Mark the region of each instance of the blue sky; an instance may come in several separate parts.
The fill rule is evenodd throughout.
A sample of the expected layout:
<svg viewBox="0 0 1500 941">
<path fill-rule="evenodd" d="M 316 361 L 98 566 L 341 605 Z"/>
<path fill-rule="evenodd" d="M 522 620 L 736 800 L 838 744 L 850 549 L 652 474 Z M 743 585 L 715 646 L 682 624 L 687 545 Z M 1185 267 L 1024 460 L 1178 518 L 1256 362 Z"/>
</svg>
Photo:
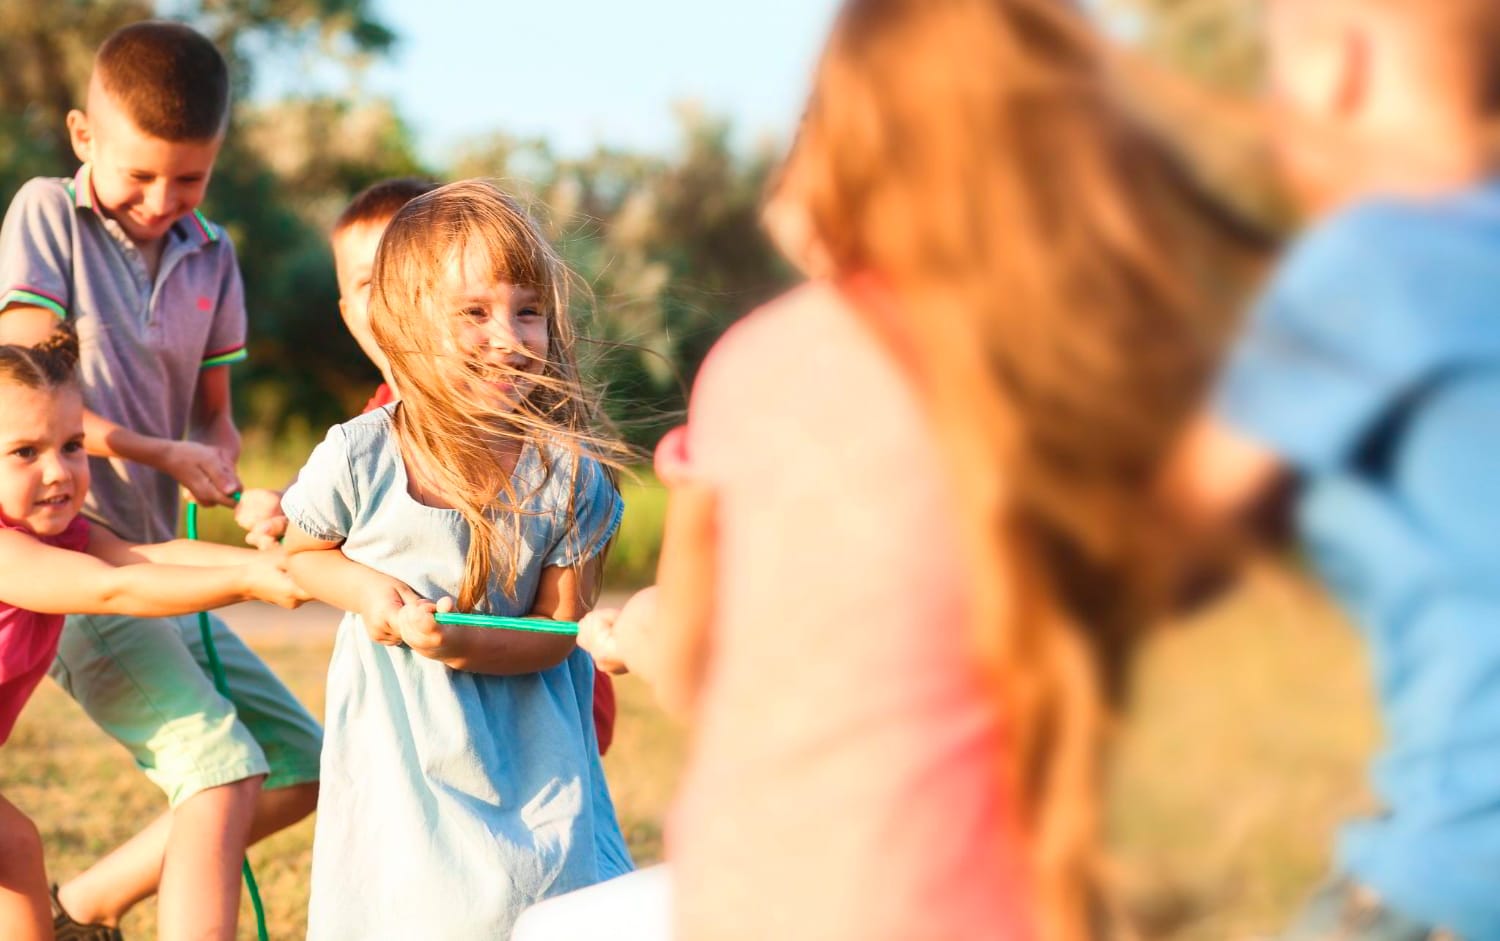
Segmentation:
<svg viewBox="0 0 1500 941">
<path fill-rule="evenodd" d="M 406 120 L 417 130 L 423 154 L 441 161 L 458 141 L 497 130 L 523 136 L 542 135 L 564 152 L 577 153 L 599 141 L 661 151 L 675 143 L 673 102 L 690 99 L 733 118 L 742 142 L 751 142 L 767 132 L 785 137 L 797 118 L 818 51 L 839 3 L 831 0 L 375 0 L 377 13 L 402 39 L 390 60 L 374 66 L 362 80 L 368 91 L 393 97 Z"/>
</svg>

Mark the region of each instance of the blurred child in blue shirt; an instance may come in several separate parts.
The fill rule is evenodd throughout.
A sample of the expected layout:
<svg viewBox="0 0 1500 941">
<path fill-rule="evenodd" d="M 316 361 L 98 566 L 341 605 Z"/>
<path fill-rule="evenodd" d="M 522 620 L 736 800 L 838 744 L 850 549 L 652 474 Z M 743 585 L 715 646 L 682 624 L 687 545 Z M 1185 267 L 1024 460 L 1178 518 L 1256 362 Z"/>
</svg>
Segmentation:
<svg viewBox="0 0 1500 941">
<path fill-rule="evenodd" d="M 1248 507 L 1288 474 L 1299 479 L 1296 525 L 1313 563 L 1369 643 L 1386 743 L 1370 774 L 1383 813 L 1347 826 L 1338 844 L 1335 874 L 1284 936 L 1289 941 L 1338 938 L 1418 941 L 1450 932 L 1471 941 L 1500 938 L 1500 192 L 1488 125 L 1500 108 L 1500 9 L 1494 0 L 1271 0 L 1268 23 L 1278 152 L 1289 183 L 1315 221 L 1284 258 L 1230 359 L 1210 410 L 1183 446 L 1171 489 L 1179 505 L 1204 521 L 1223 520 Z"/>
</svg>

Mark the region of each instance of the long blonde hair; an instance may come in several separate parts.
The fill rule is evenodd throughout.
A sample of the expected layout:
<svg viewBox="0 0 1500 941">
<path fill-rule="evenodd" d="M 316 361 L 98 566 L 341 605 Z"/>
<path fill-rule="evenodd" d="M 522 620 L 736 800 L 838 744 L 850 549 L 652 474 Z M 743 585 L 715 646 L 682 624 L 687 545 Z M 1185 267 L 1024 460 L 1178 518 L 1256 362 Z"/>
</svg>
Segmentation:
<svg viewBox="0 0 1500 941">
<path fill-rule="evenodd" d="M 498 577 L 507 594 L 514 595 L 526 502 L 557 472 L 548 445 L 569 451 L 574 472 L 571 491 L 576 499 L 583 455 L 600 461 L 608 468 L 618 468 L 627 450 L 607 429 L 596 398 L 583 386 L 578 363 L 579 337 L 568 311 L 569 271 L 526 212 L 513 199 L 486 181 L 463 181 L 442 186 L 407 203 L 392 220 L 381 239 L 372 270 L 370 309 L 374 338 L 388 358 L 402 398 L 394 420 L 402 455 L 412 460 L 470 525 L 472 533 L 457 604 L 463 610 L 484 610 L 492 582 Z M 463 383 L 454 381 L 466 366 L 449 342 L 455 314 L 444 279 L 475 248 L 482 249 L 493 281 L 535 290 L 548 322 L 548 349 L 539 372 L 525 375 L 532 387 L 512 411 L 465 397 Z M 497 441 L 536 446 L 543 473 L 527 492 L 519 492 L 490 450 Z M 581 547 L 585 557 L 601 547 Z"/>
<path fill-rule="evenodd" d="M 896 303 L 855 302 L 866 322 L 905 366 L 936 424 L 965 517 L 979 613 L 977 653 L 989 670 L 1010 732 L 1004 760 L 1032 863 L 1040 938 L 1050 941 L 1098 936 L 1103 924 L 1096 878 L 1101 741 L 1130 642 L 1167 594 L 1173 541 L 1144 500 L 1167 447 L 1201 391 L 1225 332 L 1224 297 L 1209 292 L 1221 259 L 1264 246 L 1202 194 L 1178 162 L 1117 98 L 1108 51 L 1077 10 L 1061 0 L 849 0 L 824 52 L 801 131 L 772 199 L 800 207 L 821 263 L 839 277 L 874 273 Z"/>
</svg>

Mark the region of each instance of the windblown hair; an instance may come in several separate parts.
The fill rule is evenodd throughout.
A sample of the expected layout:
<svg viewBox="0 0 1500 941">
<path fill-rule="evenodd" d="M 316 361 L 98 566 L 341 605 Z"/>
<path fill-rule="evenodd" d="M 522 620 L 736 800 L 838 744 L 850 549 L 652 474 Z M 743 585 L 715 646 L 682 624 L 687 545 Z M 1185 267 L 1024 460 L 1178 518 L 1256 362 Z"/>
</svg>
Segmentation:
<svg viewBox="0 0 1500 941">
<path fill-rule="evenodd" d="M 0 383 L 9 383 L 30 389 L 47 391 L 78 386 L 76 367 L 79 357 L 79 348 L 76 333 L 70 324 L 60 323 L 48 339 L 38 346 L 0 345 Z"/>
<path fill-rule="evenodd" d="M 333 236 L 353 226 L 389 222 L 408 202 L 437 188 L 439 184 L 430 180 L 414 177 L 402 177 L 382 180 L 368 186 L 355 195 L 336 220 L 332 228 Z"/>
<path fill-rule="evenodd" d="M 525 210 L 487 181 L 463 181 L 440 187 L 407 203 L 395 216 L 383 236 L 373 265 L 370 306 L 373 333 L 403 394 L 394 421 L 403 457 L 414 462 L 469 523 L 472 533 L 458 605 L 463 610 L 483 610 L 495 579 L 513 595 L 525 503 L 555 472 L 569 473 L 576 499 L 583 455 L 617 469 L 627 449 L 607 432 L 598 405 L 581 381 L 577 358 L 578 336 L 567 309 L 569 272 Z M 476 246 L 483 250 L 493 282 L 534 289 L 547 318 L 550 347 L 539 372 L 524 375 L 534 385 L 513 411 L 486 405 L 464 391 L 471 364 L 452 345 L 452 329 L 461 307 L 444 283 L 448 273 L 458 269 Z M 492 447 L 500 441 L 536 446 L 545 474 L 531 491 L 521 493 L 493 456 Z M 569 468 L 555 467 L 548 445 L 570 452 Z M 601 547 L 587 546 L 581 552 L 586 557 Z M 502 519 L 511 525 L 508 533 L 501 532 Z"/>
<path fill-rule="evenodd" d="M 1098 875 L 1101 746 L 1132 641 L 1160 609 L 1173 584 L 1175 541 L 1146 499 L 1166 452 L 1205 386 L 1227 331 L 1227 290 L 1214 283 L 1220 258 L 1253 255 L 1265 246 L 1206 197 L 1176 158 L 1118 101 L 1110 54 L 1076 8 L 1062 0 L 849 0 L 834 27 L 796 143 L 771 197 L 800 208 L 824 266 L 848 285 L 872 273 L 895 302 L 883 305 L 852 294 L 863 319 L 907 371 L 935 422 L 965 519 L 978 616 L 976 654 L 988 669 L 1009 731 L 1005 763 L 1031 860 L 1040 938 L 1050 941 L 1098 937 L 1104 926 Z"/>
<path fill-rule="evenodd" d="M 95 75 L 106 92 L 119 103 L 139 130 L 153 137 L 172 142 L 211 140 L 224 132 L 228 120 L 230 84 L 227 66 L 221 54 L 208 39 L 182 23 L 152 20 L 131 24 L 112 33 L 97 50 L 94 65 Z"/>
</svg>

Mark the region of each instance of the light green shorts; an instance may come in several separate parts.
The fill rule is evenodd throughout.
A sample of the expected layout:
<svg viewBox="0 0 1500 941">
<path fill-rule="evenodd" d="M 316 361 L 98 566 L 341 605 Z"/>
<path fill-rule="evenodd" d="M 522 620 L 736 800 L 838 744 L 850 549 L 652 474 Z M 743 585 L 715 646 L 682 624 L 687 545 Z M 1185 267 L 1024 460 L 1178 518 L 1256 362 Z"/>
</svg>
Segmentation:
<svg viewBox="0 0 1500 941">
<path fill-rule="evenodd" d="M 273 789 L 317 780 L 322 731 L 318 723 L 259 658 L 217 617 L 210 618 L 214 643 L 228 680 L 230 697 L 227 701 L 214 687 L 195 615 L 149 619 L 113 615 L 82 615 L 68 617 L 50 674 L 102 729 L 126 747 L 145 774 L 164 791 L 173 807 L 202 790 L 265 774 L 264 788 Z"/>
</svg>

